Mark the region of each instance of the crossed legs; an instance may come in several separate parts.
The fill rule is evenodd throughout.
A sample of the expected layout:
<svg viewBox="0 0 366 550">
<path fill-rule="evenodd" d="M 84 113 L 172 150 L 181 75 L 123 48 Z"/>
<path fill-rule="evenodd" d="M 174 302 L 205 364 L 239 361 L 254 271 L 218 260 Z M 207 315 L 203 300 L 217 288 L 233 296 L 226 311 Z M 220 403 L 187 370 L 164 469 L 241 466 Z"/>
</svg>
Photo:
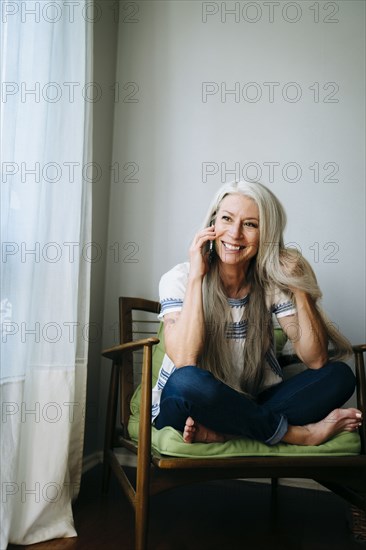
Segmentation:
<svg viewBox="0 0 366 550">
<path fill-rule="evenodd" d="M 301 426 L 293 426 L 289 425 L 286 433 L 282 439 L 283 442 L 300 445 L 318 445 L 326 441 L 338 433 L 345 431 L 355 431 L 361 424 L 362 413 L 357 409 L 351 408 L 345 409 L 336 409 L 321 421 Z M 227 434 L 222 434 L 209 429 L 199 423 L 188 417 L 183 430 L 183 438 L 186 443 L 202 442 L 206 443 L 223 442 L 238 436 Z"/>
<path fill-rule="evenodd" d="M 193 366 L 189 366 L 178 369 L 170 376 L 163 391 L 160 406 L 160 413 L 155 422 L 157 429 L 170 425 L 183 432 L 183 438 L 188 443 L 225 441 L 233 437 L 246 436 L 272 445 L 282 441 L 289 443 L 303 445 L 318 445 L 343 430 L 355 431 L 362 421 L 361 412 L 354 408 L 340 409 L 353 393 L 355 385 L 354 375 L 346 364 L 339 362 L 329 363 L 319 370 L 307 370 L 292 378 L 260 394 L 256 402 L 251 400 L 217 380 L 209 373 Z"/>
</svg>

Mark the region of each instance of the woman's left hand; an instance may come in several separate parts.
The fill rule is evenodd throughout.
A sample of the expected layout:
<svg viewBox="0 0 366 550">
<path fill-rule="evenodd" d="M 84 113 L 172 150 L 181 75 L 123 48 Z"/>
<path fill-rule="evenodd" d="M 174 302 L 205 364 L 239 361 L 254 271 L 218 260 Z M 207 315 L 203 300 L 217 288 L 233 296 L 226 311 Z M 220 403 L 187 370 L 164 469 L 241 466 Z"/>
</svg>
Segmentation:
<svg viewBox="0 0 366 550">
<path fill-rule="evenodd" d="M 300 252 L 296 249 L 283 249 L 280 253 L 280 264 L 284 275 L 289 278 L 297 278 L 299 279 L 303 277 L 305 272 L 304 265 L 304 260 Z M 294 294 L 295 294 L 300 290 L 293 286 L 288 286 L 289 290 Z"/>
</svg>

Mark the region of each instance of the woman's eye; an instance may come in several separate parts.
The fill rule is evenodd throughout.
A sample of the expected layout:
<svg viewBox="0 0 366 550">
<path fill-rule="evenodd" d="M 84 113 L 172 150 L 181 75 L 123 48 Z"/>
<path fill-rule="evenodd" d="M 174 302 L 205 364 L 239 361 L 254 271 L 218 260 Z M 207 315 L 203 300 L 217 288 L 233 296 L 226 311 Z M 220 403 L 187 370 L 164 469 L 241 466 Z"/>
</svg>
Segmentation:
<svg viewBox="0 0 366 550">
<path fill-rule="evenodd" d="M 257 228 L 259 226 L 254 222 L 246 221 L 248 222 L 244 222 L 244 226 L 253 228 Z"/>
<path fill-rule="evenodd" d="M 225 215 L 223 215 L 222 218 L 224 221 L 230 221 L 230 217 Z"/>
</svg>

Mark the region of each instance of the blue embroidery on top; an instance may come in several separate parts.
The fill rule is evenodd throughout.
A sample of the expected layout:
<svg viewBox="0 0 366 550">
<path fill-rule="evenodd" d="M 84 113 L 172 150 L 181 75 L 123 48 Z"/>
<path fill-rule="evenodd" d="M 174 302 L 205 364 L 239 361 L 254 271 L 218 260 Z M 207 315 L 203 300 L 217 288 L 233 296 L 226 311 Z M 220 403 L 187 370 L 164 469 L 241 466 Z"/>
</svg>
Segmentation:
<svg viewBox="0 0 366 550">
<path fill-rule="evenodd" d="M 280 365 L 276 357 L 275 356 L 273 349 L 269 349 L 265 355 L 267 363 L 268 363 L 274 373 L 281 377 L 283 380 L 283 373 Z"/>
<path fill-rule="evenodd" d="M 295 307 L 292 301 L 287 301 L 289 302 L 285 302 L 278 304 L 273 304 L 272 307 L 272 312 L 277 315 L 287 311 L 289 311 L 295 308 Z"/>
<path fill-rule="evenodd" d="M 170 309 L 179 307 L 181 308 L 183 304 L 183 300 L 179 299 L 167 298 L 169 299 L 165 299 L 161 300 L 161 314 L 163 314 L 170 310 Z"/>
<path fill-rule="evenodd" d="M 236 308 L 243 307 L 248 304 L 249 300 L 249 295 L 247 295 L 243 298 L 239 299 L 231 298 L 227 298 L 228 305 L 233 308 L 236 307 Z"/>
<path fill-rule="evenodd" d="M 226 338 L 229 339 L 237 339 L 235 340 L 247 338 L 246 337 L 248 325 L 247 319 L 242 321 L 229 323 L 226 332 Z"/>
</svg>

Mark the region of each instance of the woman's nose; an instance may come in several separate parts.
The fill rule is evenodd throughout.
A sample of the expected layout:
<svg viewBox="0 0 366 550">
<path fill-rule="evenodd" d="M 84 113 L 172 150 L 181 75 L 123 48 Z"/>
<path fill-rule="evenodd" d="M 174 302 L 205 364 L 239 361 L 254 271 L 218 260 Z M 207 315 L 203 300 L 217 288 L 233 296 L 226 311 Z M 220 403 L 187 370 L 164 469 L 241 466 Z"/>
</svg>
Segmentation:
<svg viewBox="0 0 366 550">
<path fill-rule="evenodd" d="M 230 228 L 229 233 L 233 238 L 238 238 L 242 237 L 242 227 L 241 223 L 233 223 Z"/>
</svg>

